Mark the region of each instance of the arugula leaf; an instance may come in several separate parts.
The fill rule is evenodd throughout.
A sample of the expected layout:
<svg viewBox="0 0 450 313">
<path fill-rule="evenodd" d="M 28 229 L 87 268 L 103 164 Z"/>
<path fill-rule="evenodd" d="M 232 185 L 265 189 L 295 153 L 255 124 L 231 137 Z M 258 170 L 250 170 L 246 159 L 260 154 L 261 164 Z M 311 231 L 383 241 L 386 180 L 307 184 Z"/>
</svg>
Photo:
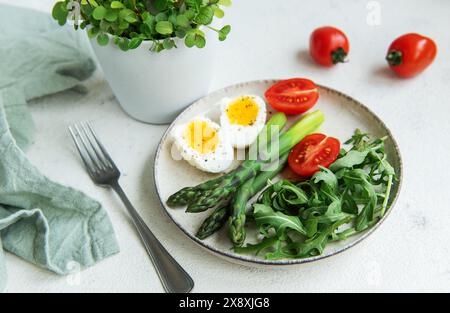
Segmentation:
<svg viewBox="0 0 450 313">
<path fill-rule="evenodd" d="M 334 173 L 330 170 L 326 168 L 322 167 L 321 166 L 321 170 L 314 175 L 312 179 L 317 185 L 319 182 L 323 182 L 323 185 L 326 190 L 330 193 L 336 193 L 338 189 L 338 182 Z"/>
<path fill-rule="evenodd" d="M 347 187 L 342 196 L 342 211 L 349 214 L 357 215 L 359 211 L 358 206 L 349 189 Z"/>
<path fill-rule="evenodd" d="M 265 258 L 268 260 L 274 260 L 284 258 L 292 258 L 292 253 L 289 252 L 289 249 L 286 249 L 285 246 L 281 240 L 277 240 L 279 241 L 275 242 L 275 247 L 274 251 L 266 253 Z"/>
<path fill-rule="evenodd" d="M 249 253 L 253 253 L 256 255 L 268 248 L 272 247 L 275 243 L 279 241 L 280 240 L 276 237 L 265 237 L 260 243 L 256 244 L 247 244 L 247 246 L 243 247 L 239 247 L 235 246 L 234 249 L 235 252 L 245 254 Z"/>
<path fill-rule="evenodd" d="M 312 181 L 316 184 L 317 184 L 321 183 L 320 192 L 322 193 L 332 201 L 334 201 L 339 198 L 338 197 L 337 195 L 338 191 L 338 181 L 334 173 L 328 169 L 326 168 L 321 167 L 321 170 L 315 174 L 312 178 Z"/>
<path fill-rule="evenodd" d="M 288 249 L 295 249 L 298 251 L 296 255 L 292 255 L 293 258 L 303 258 L 312 256 L 316 256 L 322 254 L 326 246 L 330 239 L 330 236 L 340 227 L 350 222 L 352 217 L 347 217 L 325 228 L 316 234 L 313 238 L 309 239 L 302 243 L 292 243 L 287 246 Z"/>
<path fill-rule="evenodd" d="M 261 199 L 261 203 L 272 207 L 278 211 L 284 211 L 290 207 L 307 203 L 309 200 L 307 194 L 292 183 L 286 180 L 282 180 L 270 186 L 263 194 Z M 277 195 L 277 197 L 272 197 L 273 195 Z"/>
<path fill-rule="evenodd" d="M 344 180 L 347 181 L 348 185 L 354 187 L 357 185 L 361 187 L 361 192 L 362 196 L 368 200 L 364 207 L 358 216 L 356 220 L 356 230 L 359 231 L 366 229 L 369 224 L 374 220 L 375 216 L 375 209 L 377 205 L 377 195 L 374 187 L 368 180 L 369 176 L 364 170 L 360 169 L 356 169 L 351 171 L 350 171 L 344 176 Z"/>
<path fill-rule="evenodd" d="M 330 166 L 330 171 L 331 169 L 334 173 L 342 169 L 347 168 L 353 168 L 354 166 L 362 164 L 366 159 L 368 154 L 371 151 L 367 150 L 363 151 L 351 150 L 343 157 L 337 160 Z"/>
<path fill-rule="evenodd" d="M 289 216 L 281 212 L 276 212 L 269 206 L 264 205 L 260 204 L 254 204 L 254 216 L 256 223 L 259 227 L 266 227 L 268 226 L 275 229 L 276 233 L 280 235 L 285 233 L 286 230 L 290 229 L 296 231 L 301 234 L 306 235 L 306 230 L 298 217 L 294 216 Z"/>
<path fill-rule="evenodd" d="M 336 200 L 327 207 L 314 208 L 307 210 L 305 210 L 303 216 L 302 214 L 304 224 L 307 225 L 307 236 L 310 238 L 316 234 L 318 225 L 323 224 L 328 224 L 333 223 L 348 217 L 353 217 L 357 214 L 349 214 L 342 211 L 342 204 L 340 200 Z"/>
</svg>

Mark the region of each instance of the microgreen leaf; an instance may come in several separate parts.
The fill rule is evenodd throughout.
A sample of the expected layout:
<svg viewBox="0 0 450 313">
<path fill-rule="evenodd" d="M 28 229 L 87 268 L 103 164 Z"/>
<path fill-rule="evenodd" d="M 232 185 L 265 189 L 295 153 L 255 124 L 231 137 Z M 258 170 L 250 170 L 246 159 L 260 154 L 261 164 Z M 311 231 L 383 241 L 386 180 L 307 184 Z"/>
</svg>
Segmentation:
<svg viewBox="0 0 450 313">
<path fill-rule="evenodd" d="M 206 41 L 204 37 L 200 35 L 197 34 L 195 37 L 195 44 L 197 48 L 204 48 L 206 44 Z"/>
<path fill-rule="evenodd" d="M 131 39 L 128 45 L 128 48 L 131 49 L 137 49 L 141 44 L 143 40 L 141 38 L 137 37 L 136 37 L 132 39 Z"/>
<path fill-rule="evenodd" d="M 186 46 L 190 48 L 195 46 L 196 40 L 196 35 L 191 33 L 186 36 L 185 41 Z"/>
<path fill-rule="evenodd" d="M 214 10 L 210 7 L 202 7 L 199 12 L 195 19 L 195 22 L 199 24 L 205 25 L 209 25 L 212 21 L 214 17 Z"/>
<path fill-rule="evenodd" d="M 99 45 L 104 46 L 108 45 L 109 41 L 109 38 L 107 34 L 102 33 L 97 36 L 97 41 Z"/>
<path fill-rule="evenodd" d="M 114 10 L 110 9 L 112 10 L 108 10 L 105 16 L 105 19 L 109 22 L 114 22 L 118 19 L 119 15 L 119 14 L 117 10 Z"/>
<path fill-rule="evenodd" d="M 136 14 L 133 10 L 127 9 L 122 9 L 119 14 L 120 18 L 123 20 L 124 20 L 129 23 L 133 23 L 138 21 L 137 15 Z"/>
<path fill-rule="evenodd" d="M 230 7 L 232 4 L 232 0 L 219 0 L 218 3 L 218 4 L 223 6 Z"/>
<path fill-rule="evenodd" d="M 164 35 L 168 35 L 173 33 L 173 26 L 171 22 L 167 21 L 160 21 L 156 23 L 156 28 L 155 28 L 158 33 Z"/>
<path fill-rule="evenodd" d="M 186 28 L 190 26 L 190 20 L 184 15 L 178 15 L 176 19 L 176 21 L 177 25 L 182 27 Z"/>
<path fill-rule="evenodd" d="M 111 8 L 114 9 L 120 9 L 125 8 L 124 4 L 122 2 L 118 1 L 112 1 L 111 4 Z"/>
<path fill-rule="evenodd" d="M 102 6 L 98 6 L 93 12 L 92 14 L 93 18 L 99 21 L 100 21 L 105 17 L 107 13 L 107 9 L 106 8 Z"/>
<path fill-rule="evenodd" d="M 52 13 L 53 18 L 58 21 L 59 25 L 65 25 L 67 20 L 68 16 L 69 13 L 65 2 L 57 2 L 53 8 Z"/>
<path fill-rule="evenodd" d="M 158 22 L 163 21 L 168 21 L 168 17 L 169 18 L 167 14 L 164 12 L 162 12 L 160 13 L 155 16 L 155 20 Z"/>
<path fill-rule="evenodd" d="M 231 26 L 229 25 L 227 25 L 223 27 L 219 32 L 219 40 L 222 41 L 226 40 L 227 37 L 231 31 Z"/>
<path fill-rule="evenodd" d="M 155 0 L 154 3 L 155 8 L 159 11 L 163 11 L 167 9 L 168 5 L 168 0 Z"/>
<path fill-rule="evenodd" d="M 215 7 L 214 10 L 214 15 L 218 18 L 223 18 L 225 16 L 225 12 L 220 8 L 219 7 Z"/>
<path fill-rule="evenodd" d="M 89 38 L 91 38 L 91 39 L 98 35 L 99 31 L 100 31 L 99 28 L 94 27 L 90 27 L 92 28 L 88 29 L 87 33 Z"/>
<path fill-rule="evenodd" d="M 129 50 L 130 48 L 129 49 L 129 44 L 130 40 L 126 38 L 121 38 L 118 45 L 121 50 L 125 52 Z"/>
<path fill-rule="evenodd" d="M 163 41 L 163 45 L 164 49 L 169 50 L 175 47 L 175 43 L 172 39 L 168 39 L 168 38 Z"/>
</svg>

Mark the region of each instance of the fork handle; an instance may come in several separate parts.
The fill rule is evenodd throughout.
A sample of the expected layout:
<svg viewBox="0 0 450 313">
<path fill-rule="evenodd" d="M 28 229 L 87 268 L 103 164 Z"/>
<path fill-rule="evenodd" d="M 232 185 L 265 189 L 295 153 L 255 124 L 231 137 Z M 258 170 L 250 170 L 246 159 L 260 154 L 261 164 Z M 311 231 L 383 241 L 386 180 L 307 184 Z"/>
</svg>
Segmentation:
<svg viewBox="0 0 450 313">
<path fill-rule="evenodd" d="M 111 186 L 121 199 L 126 207 L 129 213 L 145 247 L 156 270 L 166 292 L 173 293 L 188 293 L 193 289 L 194 283 L 191 277 L 169 253 L 163 246 L 150 230 L 133 206 L 118 182 L 111 185 Z"/>
</svg>

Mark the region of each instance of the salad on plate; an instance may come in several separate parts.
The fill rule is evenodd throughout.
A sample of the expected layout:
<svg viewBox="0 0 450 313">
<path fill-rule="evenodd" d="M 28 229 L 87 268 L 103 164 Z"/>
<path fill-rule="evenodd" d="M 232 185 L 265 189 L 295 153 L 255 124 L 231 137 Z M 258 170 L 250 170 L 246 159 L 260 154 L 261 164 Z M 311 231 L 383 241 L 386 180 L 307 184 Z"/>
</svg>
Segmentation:
<svg viewBox="0 0 450 313">
<path fill-rule="evenodd" d="M 310 111 L 320 99 L 317 86 L 309 79 L 296 78 L 277 82 L 266 91 L 264 99 L 257 95 L 242 95 L 232 98 L 223 98 L 217 104 L 220 108 L 220 117 L 215 121 L 205 116 L 196 116 L 187 123 L 178 126 L 172 131 L 173 146 L 186 162 L 202 171 L 223 174 L 196 186 L 183 188 L 169 197 L 166 203 L 171 207 L 186 207 L 186 213 L 211 212 L 201 225 L 197 233 L 198 239 L 206 239 L 226 226 L 229 239 L 235 252 L 245 254 L 262 254 L 269 260 L 306 258 L 321 255 L 328 243 L 342 241 L 368 229 L 377 223 L 386 213 L 391 190 L 396 180 L 395 170 L 388 161 L 384 145 L 385 138 L 375 138 L 356 128 L 352 137 L 344 142 L 330 134 L 322 134 L 319 129 L 325 121 L 325 116 L 321 110 Z M 248 242 L 246 234 L 254 228 L 258 231 L 257 241 Z M 238 167 L 233 165 L 239 155 L 244 155 Z M 288 128 L 288 116 L 297 120 Z M 266 101 L 276 113 L 268 112 Z"/>
</svg>

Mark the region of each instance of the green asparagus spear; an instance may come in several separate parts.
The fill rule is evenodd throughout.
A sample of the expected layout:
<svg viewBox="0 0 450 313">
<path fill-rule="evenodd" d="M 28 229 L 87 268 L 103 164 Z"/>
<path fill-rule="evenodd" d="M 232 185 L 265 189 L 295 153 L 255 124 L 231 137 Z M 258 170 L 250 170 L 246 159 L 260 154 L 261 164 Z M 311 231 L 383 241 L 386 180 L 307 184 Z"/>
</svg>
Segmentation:
<svg viewBox="0 0 450 313">
<path fill-rule="evenodd" d="M 205 239 L 213 234 L 217 231 L 221 229 L 226 222 L 229 216 L 229 205 L 225 205 L 214 210 L 212 214 L 203 222 L 196 236 L 201 240 Z"/>
<path fill-rule="evenodd" d="M 241 187 L 236 194 L 233 200 L 231 207 L 232 212 L 229 218 L 228 223 L 228 230 L 229 236 L 234 245 L 238 246 L 242 245 L 245 240 L 246 235 L 245 226 L 246 218 L 245 214 L 247 203 L 250 198 L 252 185 L 253 185 L 255 178 L 252 178 L 245 183 Z"/>
<path fill-rule="evenodd" d="M 274 177 L 285 167 L 288 157 L 288 153 L 287 153 L 281 157 L 278 165 L 274 171 L 268 171 L 262 172 L 255 178 L 249 180 L 243 185 L 241 187 L 234 197 L 232 205 L 232 212 L 228 222 L 229 228 L 229 235 L 231 240 L 235 246 L 242 246 L 246 237 L 245 225 L 246 219 L 246 209 L 248 200 L 265 187 L 268 181 Z"/>
<path fill-rule="evenodd" d="M 218 187 L 218 185 L 230 174 L 228 174 L 205 182 L 195 187 L 187 187 L 182 189 L 173 195 L 168 199 L 167 204 L 172 207 L 177 206 L 184 206 L 195 201 L 197 197 L 201 195 L 201 193 L 208 190 L 212 190 Z"/>
<path fill-rule="evenodd" d="M 279 164 L 275 170 L 271 171 L 262 172 L 256 177 L 248 181 L 239 189 L 233 202 L 233 208 L 237 206 L 237 202 L 242 205 L 238 207 L 245 213 L 245 210 L 247 201 L 263 189 L 266 185 L 268 180 L 273 179 L 285 166 L 287 158 L 287 155 L 280 159 Z M 230 205 L 226 205 L 217 208 L 204 222 L 201 226 L 197 234 L 198 239 L 205 239 L 220 229 L 226 222 L 230 216 Z M 252 183 L 250 187 L 246 187 L 251 180 Z M 237 198 L 241 199 L 238 202 Z M 246 195 L 247 200 L 244 199 Z M 245 186 L 245 192 L 243 189 Z"/>
<path fill-rule="evenodd" d="M 249 153 L 257 153 L 262 147 L 264 150 L 271 141 L 273 133 L 279 135 L 284 127 L 285 127 L 287 122 L 287 118 L 285 114 L 281 112 L 273 114 L 260 133 L 255 143 L 249 147 Z"/>
<path fill-rule="evenodd" d="M 229 212 L 229 204 L 223 205 L 223 202 L 221 205 L 217 206 L 212 214 L 204 221 L 199 230 L 196 236 L 201 239 L 205 239 L 220 229 L 226 222 L 230 215 Z M 285 126 L 287 122 L 286 114 L 280 112 L 273 115 L 266 124 L 264 128 L 259 135 L 257 140 L 253 146 L 249 150 L 253 149 L 257 149 L 258 145 L 266 145 L 271 139 L 272 131 L 273 127 L 277 127 L 277 131 L 281 131 Z M 276 175 L 276 173 L 274 173 L 270 178 Z M 264 188 L 263 184 L 261 184 L 261 188 Z M 240 187 L 243 188 L 247 183 Z M 253 178 L 248 181 L 254 181 Z M 259 191 L 258 187 L 255 193 Z M 268 179 L 263 179 L 266 181 Z"/>
<path fill-rule="evenodd" d="M 262 164 L 249 161 L 245 161 L 239 167 L 234 174 L 224 179 L 220 185 L 213 190 L 202 192 L 195 202 L 188 205 L 186 212 L 195 213 L 203 212 L 211 208 L 216 208 L 220 206 L 235 193 L 238 188 L 249 179 L 257 175 L 260 169 Z"/>
</svg>

